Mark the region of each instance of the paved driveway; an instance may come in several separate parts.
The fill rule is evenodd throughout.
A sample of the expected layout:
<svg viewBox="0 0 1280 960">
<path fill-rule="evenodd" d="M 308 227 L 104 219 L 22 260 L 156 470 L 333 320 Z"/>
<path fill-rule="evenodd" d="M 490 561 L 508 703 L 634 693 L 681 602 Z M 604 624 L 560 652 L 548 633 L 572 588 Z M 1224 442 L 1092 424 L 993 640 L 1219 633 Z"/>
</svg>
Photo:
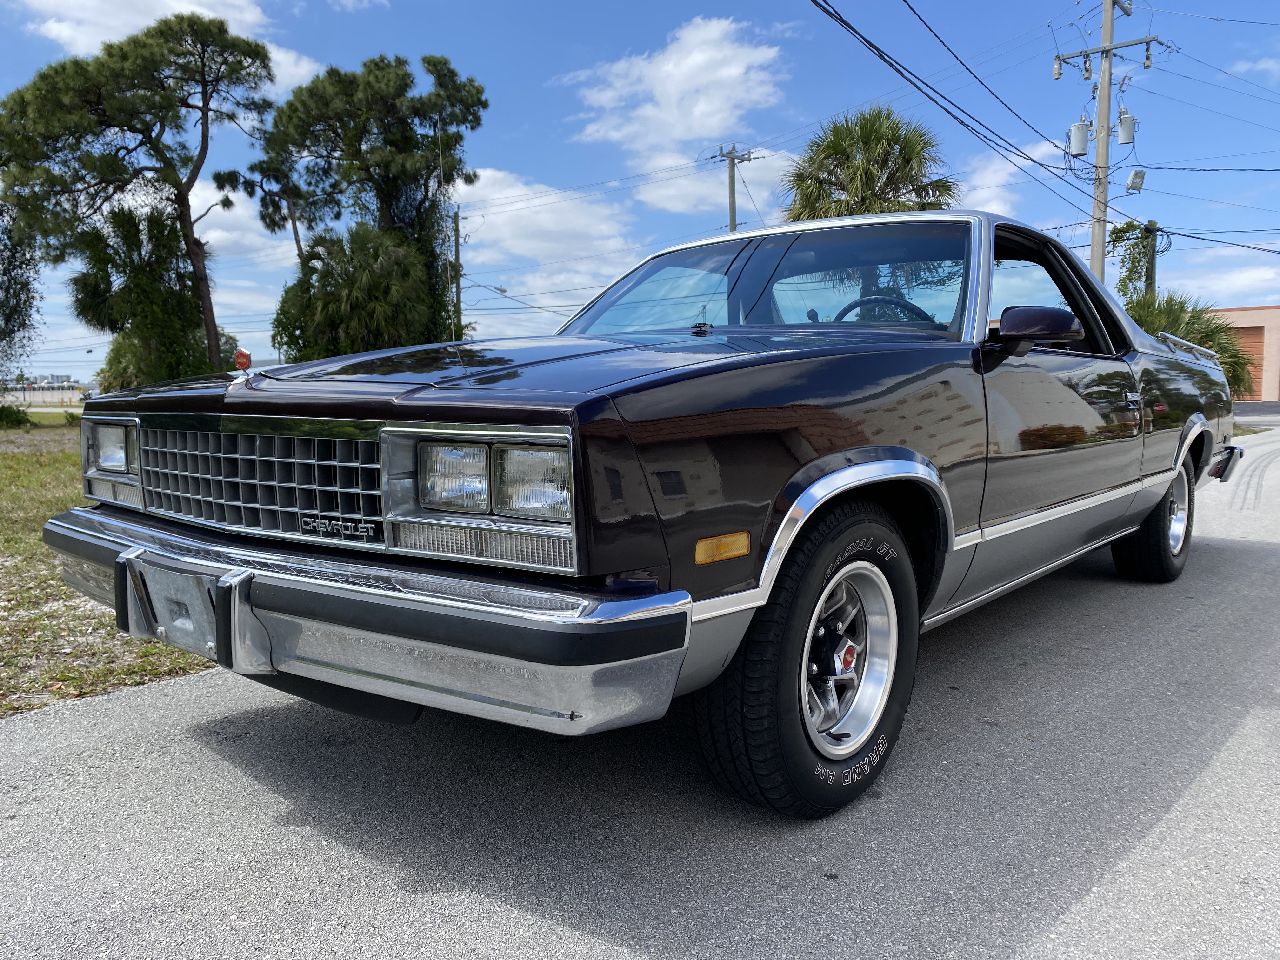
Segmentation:
<svg viewBox="0 0 1280 960">
<path fill-rule="evenodd" d="M 842 814 L 819 823 L 788 823 L 717 793 L 700 768 L 683 708 L 657 723 L 584 740 L 558 739 L 439 712 L 406 729 L 346 718 L 219 671 L 60 706 L 0 722 L 0 952 L 14 957 L 632 957 L 1276 957 L 1280 940 L 1280 430 L 1244 440 L 1250 451 L 1234 481 L 1202 492 L 1194 557 L 1181 581 L 1164 587 L 1119 582 L 1104 551 L 926 636 L 908 726 L 887 770 L 867 796 Z"/>
</svg>

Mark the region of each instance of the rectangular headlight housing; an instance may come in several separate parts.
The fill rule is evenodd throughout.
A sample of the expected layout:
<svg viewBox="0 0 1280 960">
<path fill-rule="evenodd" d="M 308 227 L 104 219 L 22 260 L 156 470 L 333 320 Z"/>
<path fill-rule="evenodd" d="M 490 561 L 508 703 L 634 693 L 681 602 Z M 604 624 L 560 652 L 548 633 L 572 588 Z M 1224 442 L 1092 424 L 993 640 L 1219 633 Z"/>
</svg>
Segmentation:
<svg viewBox="0 0 1280 960">
<path fill-rule="evenodd" d="M 566 522 L 572 520 L 570 459 L 567 447 L 517 446 L 495 445 L 494 450 L 494 512 L 499 515 L 542 520 Z"/>
<path fill-rule="evenodd" d="M 84 478 L 84 493 L 88 498 L 144 509 L 142 490 L 140 484 L 140 463 L 136 421 L 131 418 L 115 417 L 94 418 L 86 417 L 82 422 L 82 463 Z"/>
<path fill-rule="evenodd" d="M 445 559 L 455 559 L 496 566 L 566 574 L 578 573 L 578 537 L 574 526 L 572 432 L 568 426 L 405 422 L 388 424 L 381 432 L 383 503 L 389 552 Z"/>
<path fill-rule="evenodd" d="M 91 467 L 99 471 L 116 474 L 138 474 L 136 428 L 131 425 L 112 423 L 93 423 L 91 427 L 93 434 L 91 449 Z"/>
<path fill-rule="evenodd" d="M 418 445 L 418 483 L 419 503 L 425 509 L 472 513 L 488 513 L 490 503 L 488 446 L 482 445 L 424 442 Z"/>
</svg>

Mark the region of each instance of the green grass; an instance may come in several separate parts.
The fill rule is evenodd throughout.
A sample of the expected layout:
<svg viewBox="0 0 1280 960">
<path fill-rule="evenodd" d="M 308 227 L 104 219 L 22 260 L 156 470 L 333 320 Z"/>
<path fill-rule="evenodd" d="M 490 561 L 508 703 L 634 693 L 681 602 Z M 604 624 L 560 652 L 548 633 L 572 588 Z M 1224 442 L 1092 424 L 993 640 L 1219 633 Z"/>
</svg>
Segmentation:
<svg viewBox="0 0 1280 960">
<path fill-rule="evenodd" d="M 40 540 L 42 524 L 51 516 L 85 502 L 81 496 L 79 428 L 62 425 L 0 433 L 0 515 L 7 521 L 0 528 L 0 716 L 39 707 L 55 700 L 84 696 L 206 669 L 210 662 L 152 641 L 140 641 L 117 633 L 113 612 L 62 584 L 58 562 Z"/>
<path fill-rule="evenodd" d="M 1234 429 L 1234 436 L 1236 437 L 1253 435 L 1267 432 L 1272 428 L 1264 427 L 1255 427 L 1245 426 L 1237 424 Z"/>
<path fill-rule="evenodd" d="M 34 411 L 19 407 L 5 407 L 8 416 L 0 416 L 0 430 L 20 430 L 29 433 L 32 429 L 51 428 L 60 428 L 77 424 L 82 416 L 74 407 L 56 411 Z M 20 416 L 25 422 L 21 423 L 12 423 L 7 421 Z"/>
</svg>

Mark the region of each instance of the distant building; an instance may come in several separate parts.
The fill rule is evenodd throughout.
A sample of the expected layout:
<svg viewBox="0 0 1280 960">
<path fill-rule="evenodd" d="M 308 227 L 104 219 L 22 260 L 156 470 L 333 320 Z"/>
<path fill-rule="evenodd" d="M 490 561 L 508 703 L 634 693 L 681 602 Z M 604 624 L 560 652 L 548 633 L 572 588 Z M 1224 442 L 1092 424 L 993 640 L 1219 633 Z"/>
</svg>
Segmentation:
<svg viewBox="0 0 1280 960">
<path fill-rule="evenodd" d="M 1255 358 L 1250 368 L 1255 386 L 1252 394 L 1235 398 L 1242 400 L 1280 400 L 1280 305 L 1251 307 L 1221 308 L 1216 311 L 1235 327 L 1243 349 Z"/>
</svg>

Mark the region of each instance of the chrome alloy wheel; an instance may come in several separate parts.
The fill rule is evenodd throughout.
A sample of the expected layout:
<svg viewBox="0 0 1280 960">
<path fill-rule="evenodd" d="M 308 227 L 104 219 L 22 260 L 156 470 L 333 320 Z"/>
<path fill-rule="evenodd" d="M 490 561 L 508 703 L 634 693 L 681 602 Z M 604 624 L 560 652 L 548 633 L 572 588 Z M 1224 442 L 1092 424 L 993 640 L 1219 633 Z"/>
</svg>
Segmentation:
<svg viewBox="0 0 1280 960">
<path fill-rule="evenodd" d="M 1168 533 L 1170 552 L 1175 557 L 1179 555 L 1186 541 L 1189 524 L 1190 487 L 1186 469 L 1180 468 L 1170 489 L 1168 507 L 1169 514 Z"/>
<path fill-rule="evenodd" d="M 824 588 L 809 624 L 801 666 L 799 694 L 808 735 L 818 752 L 837 761 L 851 755 L 866 743 L 878 725 L 892 686 L 898 643 L 896 606 L 890 584 L 877 566 L 865 561 L 855 561 L 842 568 Z"/>
</svg>

